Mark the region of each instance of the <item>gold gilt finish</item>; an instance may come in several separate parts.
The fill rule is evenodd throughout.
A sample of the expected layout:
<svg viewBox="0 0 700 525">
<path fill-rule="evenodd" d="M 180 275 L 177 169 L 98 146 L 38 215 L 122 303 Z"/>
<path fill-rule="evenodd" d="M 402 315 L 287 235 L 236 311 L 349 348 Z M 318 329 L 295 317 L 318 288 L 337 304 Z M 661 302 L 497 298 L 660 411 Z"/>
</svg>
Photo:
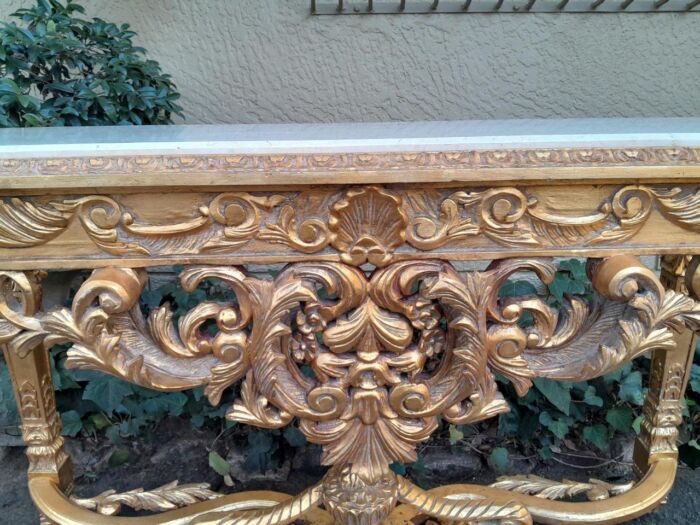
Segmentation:
<svg viewBox="0 0 700 525">
<path fill-rule="evenodd" d="M 655 509 L 671 490 L 677 464 L 676 440 L 700 317 L 700 237 L 700 155 L 689 148 L 641 148 L 637 149 L 536 150 L 305 155 L 173 156 L 4 160 L 0 166 L 7 188 L 0 197 L 0 339 L 12 375 L 30 461 L 30 490 L 45 523 L 76 525 L 277 525 L 304 522 L 319 525 L 399 525 L 621 523 Z M 72 493 L 72 474 L 55 404 L 47 349 L 56 344 L 70 343 L 67 366 L 104 372 L 147 388 L 173 392 L 201 386 L 212 404 L 220 403 L 224 390 L 240 382 L 240 398 L 227 408 L 227 419 L 264 428 L 281 428 L 295 421 L 309 442 L 321 445 L 328 472 L 318 484 L 295 496 L 260 491 L 220 496 L 203 484 L 179 485 L 175 482 L 153 489 L 80 497 Z M 637 479 L 615 485 L 601 480 L 558 481 L 529 476 L 503 477 L 491 486 L 453 485 L 425 491 L 390 470 L 391 463 L 416 461 L 416 446 L 429 438 L 441 419 L 460 426 L 493 417 L 509 409 L 495 382 L 495 373 L 507 377 L 522 397 L 538 377 L 571 382 L 599 377 L 650 351 L 652 355 L 650 384 L 634 454 Z M 203 301 L 175 322 L 168 304 L 143 315 L 138 301 L 148 284 L 147 266 L 182 263 L 181 286 L 190 291 L 212 278 L 231 289 L 236 301 Z M 556 268 L 551 256 L 584 256 L 595 293 L 590 302 L 568 296 L 557 311 L 539 296 L 499 297 L 504 282 L 524 272 L 544 284 L 552 281 Z M 92 269 L 68 307 L 41 308 L 42 270 Z M 245 264 L 286 263 L 274 279 L 252 276 Z M 636 257 L 645 254 L 663 254 L 660 278 Z M 483 271 L 462 271 L 459 260 L 493 260 Z M 119 517 L 124 507 L 151 513 L 138 518 Z M 266 175 L 264 182 L 246 185 L 244 175 L 253 172 Z M 121 189 L 116 174 L 141 174 Z M 219 328 L 214 338 L 201 333 L 212 322 Z M 525 328 L 518 322 L 526 313 L 535 321 Z M 300 372 L 309 365 L 313 378 Z"/>
<path fill-rule="evenodd" d="M 611 254 L 624 240 L 643 245 L 645 253 L 651 250 L 667 251 L 700 230 L 700 192 L 696 186 L 618 185 L 603 189 L 594 188 L 572 201 L 569 190 L 555 187 L 496 187 L 456 191 L 441 189 L 389 189 L 372 186 L 340 190 L 331 187 L 295 192 L 232 192 L 173 195 L 172 209 L 153 209 L 151 196 L 89 195 L 57 197 L 10 197 L 0 201 L 0 256 L 28 256 L 56 267 L 66 267 L 72 258 L 105 266 L 104 257 L 117 256 L 137 261 L 139 266 L 161 263 L 165 257 L 181 256 L 192 262 L 208 262 L 217 256 L 237 256 L 247 261 L 265 258 L 304 260 L 312 253 L 324 260 L 336 260 L 356 266 L 366 262 L 383 267 L 395 258 L 406 259 L 432 251 L 450 259 L 475 258 L 473 251 L 493 253 L 494 258 L 522 255 L 564 254 L 573 247 L 590 249 L 595 255 Z M 65 253 L 66 242 L 73 246 L 75 255 Z"/>
</svg>

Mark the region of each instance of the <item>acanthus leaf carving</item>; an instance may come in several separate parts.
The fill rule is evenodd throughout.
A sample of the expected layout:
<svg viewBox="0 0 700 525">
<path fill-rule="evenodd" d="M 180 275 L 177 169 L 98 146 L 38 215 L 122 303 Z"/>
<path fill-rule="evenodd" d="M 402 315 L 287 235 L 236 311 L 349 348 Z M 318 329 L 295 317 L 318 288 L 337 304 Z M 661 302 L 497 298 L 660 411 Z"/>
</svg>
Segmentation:
<svg viewBox="0 0 700 525">
<path fill-rule="evenodd" d="M 120 198 L 103 195 L 91 195 L 46 202 L 15 198 L 0 202 L 0 248 L 26 249 L 50 242 L 69 228 L 76 217 L 87 237 L 101 250 L 108 254 L 143 256 L 186 254 L 221 254 L 244 250 L 248 243 L 279 245 L 281 252 L 317 253 L 331 249 L 342 262 L 358 266 L 368 262 L 380 268 L 397 259 L 396 252 L 407 245 L 426 252 L 448 246 L 467 246 L 484 239 L 495 245 L 521 250 L 570 247 L 610 247 L 637 236 L 653 215 L 685 230 L 696 231 L 700 228 L 700 191 L 694 186 L 627 185 L 620 187 L 611 186 L 610 193 L 588 211 L 574 211 L 556 207 L 559 200 L 536 188 L 500 187 L 463 190 L 434 190 L 390 189 L 377 186 L 353 187 L 342 190 L 327 188 L 277 194 L 229 192 L 211 196 L 204 195 L 188 218 L 145 221 Z M 184 210 L 172 210 L 180 218 Z"/>
<path fill-rule="evenodd" d="M 318 218 L 310 218 L 298 224 L 293 206 L 285 205 L 280 210 L 276 223 L 267 223 L 256 236 L 262 240 L 289 246 L 304 253 L 314 253 L 326 247 L 330 241 L 330 235 L 326 222 Z"/>
<path fill-rule="evenodd" d="M 17 329 L 14 338 L 43 337 L 46 342 L 72 341 L 67 365 L 104 371 L 140 385 L 167 391 L 203 386 L 212 403 L 220 402 L 222 391 L 245 376 L 240 397 L 227 412 L 228 419 L 268 428 L 281 428 L 296 418 L 307 440 L 324 446 L 322 462 L 335 467 L 320 495 L 344 517 L 354 502 L 338 500 L 331 483 L 387 489 L 388 501 L 403 501 L 429 508 L 430 500 L 390 472 L 390 463 L 416 461 L 416 446 L 437 429 L 438 415 L 455 424 L 470 423 L 508 410 L 494 379 L 495 371 L 509 378 L 521 396 L 527 392 L 534 376 L 566 380 L 600 376 L 649 349 L 664 351 L 672 348 L 671 330 L 686 325 L 700 330 L 700 305 L 690 298 L 662 288 L 656 276 L 633 258 L 617 255 L 588 265 L 597 296 L 591 305 L 570 297 L 559 314 L 536 296 L 500 297 L 499 291 L 508 278 L 522 271 L 532 272 L 544 283 L 552 280 L 556 266 L 548 259 L 500 260 L 483 271 L 460 274 L 447 262 L 436 260 L 397 262 L 375 270 L 369 276 L 354 266 L 329 262 L 292 264 L 272 280 L 254 279 L 236 268 L 197 266 L 186 269 L 180 276 L 184 287 L 191 291 L 205 279 L 219 279 L 229 286 L 237 298 L 231 302 L 203 302 L 184 315 L 176 328 L 164 304 L 145 320 L 137 304 L 145 283 L 145 272 L 118 268 L 97 269 L 77 293 L 71 308 L 60 308 L 34 316 L 20 303 L 0 301 L 0 314 Z M 477 521 L 517 515 L 516 523 L 530 523 L 517 505 L 495 507 L 488 502 L 476 500 L 437 517 Z M 359 510 L 358 519 L 378 520 L 388 512 L 369 505 Z M 215 320 L 219 332 L 212 338 L 199 331 L 206 320 Z M 19 275 L 6 274 L 2 283 L 7 289 L 14 278 L 31 292 L 31 280 L 23 285 Z M 532 313 L 533 324 L 523 329 L 518 322 L 525 313 Z M 303 375 L 301 366 L 309 364 L 315 375 Z"/>
<path fill-rule="evenodd" d="M 587 215 L 577 215 L 543 210 L 536 196 L 529 195 L 517 188 L 496 188 L 484 191 L 455 192 L 441 202 L 439 217 L 431 216 L 431 212 L 415 214 L 408 230 L 408 242 L 419 249 L 430 250 L 470 237 L 484 235 L 498 244 L 508 246 L 567 246 L 573 244 L 590 245 L 619 242 L 635 235 L 647 220 L 653 208 L 655 189 L 641 186 L 626 186 L 615 192 L 609 201 L 602 202 L 598 209 Z M 673 220 L 682 226 L 691 226 L 689 222 L 677 217 Z"/>
<path fill-rule="evenodd" d="M 591 478 L 588 482 L 580 482 L 568 480 L 555 481 L 532 475 L 524 475 L 520 476 L 502 477 L 490 486 L 496 488 L 518 493 L 531 495 L 539 498 L 555 500 L 573 497 L 583 493 L 591 501 L 598 501 L 627 492 L 633 488 L 634 483 L 614 484 Z"/>
</svg>

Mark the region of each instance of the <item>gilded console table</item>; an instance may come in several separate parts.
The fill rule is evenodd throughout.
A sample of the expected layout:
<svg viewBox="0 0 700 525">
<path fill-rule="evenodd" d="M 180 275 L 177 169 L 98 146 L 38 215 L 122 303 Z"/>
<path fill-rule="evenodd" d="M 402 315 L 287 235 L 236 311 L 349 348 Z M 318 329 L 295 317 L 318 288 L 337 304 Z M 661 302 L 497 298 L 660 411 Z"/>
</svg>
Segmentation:
<svg viewBox="0 0 700 525">
<path fill-rule="evenodd" d="M 700 121 L 678 119 L 276 126 L 114 128 L 0 131 L 0 341 L 13 378 L 30 464 L 29 490 L 45 522 L 74 525 L 165 524 L 273 525 L 295 522 L 350 525 L 443 523 L 621 523 L 650 511 L 662 502 L 672 486 L 677 465 L 677 425 L 700 318 L 698 260 L 700 253 Z M 72 495 L 72 477 L 55 404 L 46 349 L 57 343 L 72 343 L 67 366 L 101 371 L 145 387 L 171 392 L 201 385 L 214 405 L 229 386 L 242 381 L 240 398 L 228 409 L 227 419 L 266 428 L 281 428 L 296 419 L 307 440 L 324 446 L 323 462 L 330 467 L 324 480 L 295 497 L 265 491 L 221 496 L 200 485 L 168 485 L 155 490 L 82 499 Z M 469 424 L 509 410 L 493 379 L 496 372 L 508 377 L 522 396 L 534 377 L 579 381 L 600 376 L 647 352 L 653 352 L 651 380 L 634 457 L 638 479 L 627 485 L 580 484 L 563 488 L 552 481 L 515 478 L 487 487 L 457 484 L 425 492 L 389 469 L 391 462 L 413 462 L 417 444 L 429 438 L 441 417 L 454 424 Z M 169 306 L 158 307 L 144 320 L 137 301 L 147 283 L 147 266 L 185 264 L 180 279 L 187 290 L 207 279 L 219 279 L 237 295 L 236 303 L 202 302 L 174 325 Z M 545 283 L 553 277 L 555 256 L 585 256 L 596 295 L 590 303 L 570 297 L 559 312 L 535 296 L 499 299 L 499 287 L 516 272 L 529 272 Z M 42 308 L 41 282 L 46 270 L 93 269 L 68 308 Z M 245 264 L 288 263 L 277 277 L 267 280 L 247 276 Z M 662 254 L 661 279 L 636 257 Z M 114 516 L 124 505 L 156 512 L 146 517 L 130 518 Z M 483 260 L 494 261 L 483 271 L 458 272 L 454 265 Z M 549 499 L 575 492 L 587 492 L 589 502 Z M 219 326 L 216 338 L 206 337 L 198 329 L 209 320 Z M 517 322 L 528 311 L 535 324 L 524 329 Z M 305 363 L 313 367 L 313 379 L 299 372 Z"/>
</svg>

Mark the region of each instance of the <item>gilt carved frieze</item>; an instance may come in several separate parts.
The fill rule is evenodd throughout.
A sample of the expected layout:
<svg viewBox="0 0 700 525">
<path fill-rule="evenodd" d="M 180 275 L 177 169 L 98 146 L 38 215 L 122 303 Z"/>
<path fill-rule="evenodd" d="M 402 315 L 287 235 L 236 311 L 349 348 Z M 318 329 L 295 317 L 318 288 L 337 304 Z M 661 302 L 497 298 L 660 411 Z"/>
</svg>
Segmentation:
<svg viewBox="0 0 700 525">
<path fill-rule="evenodd" d="M 440 254 L 476 250 L 510 250 L 520 254 L 546 250 L 610 248 L 630 241 L 648 247 L 675 247 L 674 240 L 685 232 L 700 232 L 700 190 L 695 186 L 628 185 L 578 189 L 506 186 L 460 190 L 435 188 L 408 189 L 371 186 L 343 188 L 328 187 L 295 192 L 233 192 L 185 195 L 173 193 L 155 209 L 152 195 L 94 195 L 45 199 L 7 198 L 0 203 L 0 253 L 42 256 L 69 241 L 78 251 L 92 257 L 111 256 L 151 257 L 233 255 L 245 256 L 296 257 L 312 254 L 358 266 L 366 262 L 382 267 L 415 251 Z"/>
</svg>

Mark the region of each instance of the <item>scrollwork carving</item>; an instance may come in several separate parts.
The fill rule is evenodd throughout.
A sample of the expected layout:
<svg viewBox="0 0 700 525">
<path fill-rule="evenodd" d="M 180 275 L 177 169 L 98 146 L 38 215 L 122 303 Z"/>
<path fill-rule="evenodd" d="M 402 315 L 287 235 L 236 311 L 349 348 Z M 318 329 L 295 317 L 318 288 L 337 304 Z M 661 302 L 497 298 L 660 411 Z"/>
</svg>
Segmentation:
<svg viewBox="0 0 700 525">
<path fill-rule="evenodd" d="M 535 376 L 566 380 L 599 377 L 649 349 L 664 351 L 674 349 L 672 331 L 683 326 L 700 329 L 700 304 L 685 296 L 662 288 L 656 276 L 632 257 L 618 256 L 590 261 L 588 269 L 597 295 L 591 304 L 569 297 L 559 313 L 538 296 L 500 298 L 500 287 L 515 273 L 530 272 L 546 284 L 554 278 L 555 266 L 547 259 L 507 259 L 495 262 L 484 271 L 461 274 L 444 260 L 400 261 L 377 269 L 369 275 L 354 266 L 332 262 L 292 263 L 273 280 L 256 279 L 235 268 L 196 266 L 185 269 L 180 276 L 185 289 L 192 290 L 205 279 L 219 279 L 235 293 L 235 302 L 203 302 L 181 317 L 176 328 L 167 304 L 158 307 L 144 320 L 137 301 L 146 281 L 144 271 L 114 268 L 97 269 L 78 291 L 70 309 L 61 307 L 34 317 L 23 315 L 22 306 L 0 302 L 0 312 L 13 328 L 12 341 L 72 342 L 66 365 L 104 371 L 144 386 L 167 391 L 202 385 L 213 404 L 219 402 L 224 389 L 243 378 L 241 396 L 227 412 L 227 419 L 268 428 L 280 428 L 296 418 L 306 439 L 323 446 L 322 463 L 334 466 L 314 497 L 322 498 L 329 512 L 345 523 L 379 524 L 398 501 L 410 504 L 439 519 L 531 523 L 522 507 L 477 500 L 455 503 L 433 498 L 391 473 L 390 463 L 416 461 L 416 445 L 427 439 L 437 426 L 439 415 L 455 425 L 474 422 L 509 410 L 495 383 L 495 372 L 507 377 L 521 396 L 528 391 Z M 664 397 L 677 406 L 682 384 L 667 377 Z M 199 329 L 208 320 L 218 326 L 215 337 L 204 336 Z M 660 428 L 677 422 L 675 408 L 670 421 L 651 421 Z M 534 323 L 524 328 L 518 322 L 528 312 Z M 303 375 L 301 366 L 309 364 L 314 376 Z"/>
<path fill-rule="evenodd" d="M 571 201 L 557 209 L 560 198 L 536 188 L 502 187 L 454 191 L 433 189 L 429 190 L 393 189 L 371 186 L 339 190 L 327 188 L 272 195 L 242 192 L 231 192 L 201 196 L 188 219 L 149 222 L 139 218 L 140 210 L 132 210 L 122 198 L 96 195 L 44 202 L 13 198 L 0 203 L 0 248 L 26 249 L 50 242 L 70 227 L 76 217 L 86 235 L 100 250 L 110 254 L 140 256 L 192 254 L 225 254 L 243 250 L 251 242 L 251 254 L 279 250 L 279 254 L 329 252 L 345 263 L 357 266 L 367 263 L 382 267 L 397 259 L 397 253 L 410 247 L 428 252 L 446 247 L 481 246 L 485 239 L 495 247 L 504 246 L 520 252 L 542 248 L 589 247 L 611 247 L 637 236 L 653 217 L 675 227 L 695 232 L 700 231 L 700 193 L 695 186 L 628 185 L 609 189 L 611 193 L 596 203 L 588 197 L 578 207 L 590 207 L 589 211 L 570 211 Z M 181 217 L 183 210 L 173 210 Z"/>
<path fill-rule="evenodd" d="M 139 222 L 134 213 L 125 209 L 119 202 L 107 196 L 95 195 L 40 204 L 36 204 L 16 198 L 0 204 L 0 247 L 11 248 L 22 248 L 40 245 L 51 240 L 64 232 L 76 216 L 84 231 L 96 246 L 107 253 L 119 255 L 130 254 L 147 255 L 168 250 L 171 245 L 182 251 L 211 252 L 237 248 L 257 236 L 262 218 L 261 210 L 271 211 L 285 199 L 279 195 L 253 195 L 243 192 L 220 193 L 208 204 L 204 203 L 196 209 L 192 219 L 177 223 L 167 222 L 156 224 Z"/>
<path fill-rule="evenodd" d="M 439 216 L 421 215 L 415 216 L 408 230 L 408 242 L 417 248 L 429 250 L 472 236 L 484 235 L 500 245 L 513 246 L 567 246 L 573 244 L 591 245 L 619 242 L 637 234 L 652 212 L 655 198 L 663 210 L 680 206 L 680 201 L 688 201 L 686 197 L 680 197 L 681 189 L 671 191 L 639 186 L 626 186 L 615 192 L 609 200 L 600 204 L 598 209 L 587 215 L 565 214 L 542 210 L 537 197 L 515 188 L 501 188 L 470 192 L 461 191 L 453 193 L 441 202 Z M 694 222 L 686 216 L 667 214 L 672 221 L 684 227 L 695 228 Z M 670 195 L 665 199 L 657 198 L 660 195 Z M 694 202 L 696 211 L 699 203 Z"/>
</svg>

